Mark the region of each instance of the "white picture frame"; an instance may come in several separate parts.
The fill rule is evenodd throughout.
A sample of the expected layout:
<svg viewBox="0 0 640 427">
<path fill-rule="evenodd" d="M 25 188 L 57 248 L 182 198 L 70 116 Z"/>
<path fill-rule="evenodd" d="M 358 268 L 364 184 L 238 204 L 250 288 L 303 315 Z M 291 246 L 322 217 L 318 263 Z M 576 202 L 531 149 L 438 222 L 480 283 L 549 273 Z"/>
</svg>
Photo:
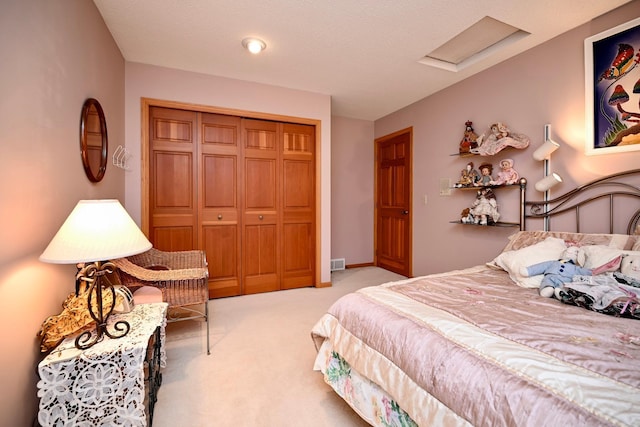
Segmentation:
<svg viewBox="0 0 640 427">
<path fill-rule="evenodd" d="M 640 17 L 587 38 L 584 43 L 585 59 L 585 155 L 593 155 L 626 152 L 640 150 L 640 92 L 633 93 L 634 87 L 640 87 Z"/>
</svg>

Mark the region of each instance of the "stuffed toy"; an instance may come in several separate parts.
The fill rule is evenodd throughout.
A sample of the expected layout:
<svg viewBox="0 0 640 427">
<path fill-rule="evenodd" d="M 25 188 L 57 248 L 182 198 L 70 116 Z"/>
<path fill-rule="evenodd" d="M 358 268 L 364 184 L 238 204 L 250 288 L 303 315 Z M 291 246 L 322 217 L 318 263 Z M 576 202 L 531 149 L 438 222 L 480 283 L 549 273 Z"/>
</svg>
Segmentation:
<svg viewBox="0 0 640 427">
<path fill-rule="evenodd" d="M 522 276 L 526 277 L 538 275 L 544 275 L 539 288 L 539 294 L 544 297 L 553 297 L 557 289 L 561 289 L 563 284 L 572 282 L 573 276 L 578 275 L 588 276 L 592 275 L 592 270 L 582 267 L 577 264 L 578 250 L 578 246 L 569 246 L 563 253 L 561 259 L 541 262 L 527 267 L 522 267 L 520 272 Z"/>
<path fill-rule="evenodd" d="M 474 218 L 472 214 L 470 212 L 470 208 L 466 208 L 461 211 L 461 222 L 465 224 L 470 224 L 474 223 Z"/>
<path fill-rule="evenodd" d="M 627 285 L 640 288 L 640 255 L 623 255 L 620 266 L 620 271 L 613 272 L 613 275 L 617 282 Z"/>
<path fill-rule="evenodd" d="M 592 270 L 593 276 L 574 276 L 573 281 L 564 285 L 556 294 L 557 298 L 562 302 L 579 306 L 595 311 L 619 317 L 628 317 L 640 319 L 640 254 L 624 254 L 609 262 L 610 267 L 604 270 L 605 274 L 595 274 L 599 268 Z M 619 272 L 615 267 L 616 260 L 619 267 Z"/>
</svg>

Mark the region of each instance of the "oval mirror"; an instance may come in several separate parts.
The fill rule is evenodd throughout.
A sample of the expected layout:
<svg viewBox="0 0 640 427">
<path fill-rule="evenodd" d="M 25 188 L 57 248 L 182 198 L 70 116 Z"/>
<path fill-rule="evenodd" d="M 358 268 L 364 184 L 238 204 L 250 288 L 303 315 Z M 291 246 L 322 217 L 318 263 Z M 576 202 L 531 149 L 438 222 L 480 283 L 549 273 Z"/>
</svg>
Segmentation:
<svg viewBox="0 0 640 427">
<path fill-rule="evenodd" d="M 108 140 L 105 115 L 99 102 L 95 99 L 89 98 L 84 103 L 81 114 L 80 137 L 81 155 L 84 169 L 88 179 L 92 182 L 97 182 L 101 181 L 105 173 L 107 164 Z"/>
</svg>

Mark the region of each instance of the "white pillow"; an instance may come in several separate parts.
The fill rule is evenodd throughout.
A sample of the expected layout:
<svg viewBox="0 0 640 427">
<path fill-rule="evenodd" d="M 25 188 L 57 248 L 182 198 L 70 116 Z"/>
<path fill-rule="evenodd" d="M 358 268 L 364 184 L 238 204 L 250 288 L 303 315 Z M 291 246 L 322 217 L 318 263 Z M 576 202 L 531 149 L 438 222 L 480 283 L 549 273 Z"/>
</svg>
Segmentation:
<svg viewBox="0 0 640 427">
<path fill-rule="evenodd" d="M 525 277 L 520 274 L 521 267 L 527 267 L 541 262 L 560 259 L 566 247 L 564 239 L 549 237 L 543 241 L 521 249 L 503 252 L 494 259 L 492 263 L 500 267 L 507 272 L 511 278 L 517 285 L 528 288 L 539 288 L 543 275 Z"/>
<path fill-rule="evenodd" d="M 623 253 L 623 251 L 619 249 L 601 245 L 589 245 L 580 248 L 578 254 L 577 263 L 586 268 L 592 269 L 601 266 L 617 257 Z"/>
</svg>

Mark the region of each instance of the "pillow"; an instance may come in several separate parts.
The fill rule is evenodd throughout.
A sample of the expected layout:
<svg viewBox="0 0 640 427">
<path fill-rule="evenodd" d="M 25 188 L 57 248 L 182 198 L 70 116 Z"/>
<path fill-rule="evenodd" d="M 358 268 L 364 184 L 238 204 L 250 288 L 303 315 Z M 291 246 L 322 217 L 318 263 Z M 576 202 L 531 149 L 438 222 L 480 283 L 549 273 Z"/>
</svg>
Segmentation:
<svg viewBox="0 0 640 427">
<path fill-rule="evenodd" d="M 565 232 L 541 231 L 520 231 L 509 237 L 509 241 L 502 251 L 518 250 L 544 240 L 549 237 L 553 237 L 565 240 L 580 246 L 589 245 L 601 245 L 621 249 L 629 249 L 633 244 L 631 242 L 632 236 L 619 234 L 596 234 Z"/>
<path fill-rule="evenodd" d="M 577 262 L 585 268 L 593 269 L 601 266 L 613 260 L 620 255 L 640 255 L 640 252 L 636 251 L 623 250 L 600 245 L 583 246 L 579 250 Z"/>
<path fill-rule="evenodd" d="M 559 259 L 566 248 L 565 239 L 552 237 L 547 237 L 545 240 L 517 250 L 504 251 L 491 262 L 500 267 L 507 272 L 511 278 L 517 285 L 528 288 L 538 288 L 544 275 L 525 277 L 520 274 L 521 267 L 526 267 L 541 262 Z"/>
<path fill-rule="evenodd" d="M 577 262 L 584 267 L 591 269 L 598 267 L 612 260 L 622 254 L 622 250 L 602 245 L 592 245 L 579 248 Z"/>
</svg>

